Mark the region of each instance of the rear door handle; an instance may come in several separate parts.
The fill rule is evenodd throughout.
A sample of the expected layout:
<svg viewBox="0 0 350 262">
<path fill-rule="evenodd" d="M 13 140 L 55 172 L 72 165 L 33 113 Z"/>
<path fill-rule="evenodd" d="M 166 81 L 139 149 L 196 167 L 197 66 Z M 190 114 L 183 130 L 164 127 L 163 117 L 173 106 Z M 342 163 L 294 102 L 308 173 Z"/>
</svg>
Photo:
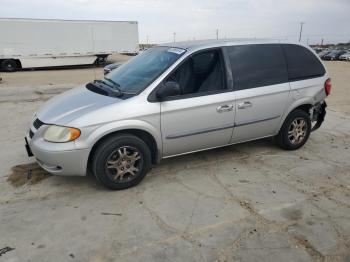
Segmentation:
<svg viewBox="0 0 350 262">
<path fill-rule="evenodd" d="M 232 111 L 233 109 L 233 105 L 225 105 L 217 107 L 217 112 L 221 113 L 224 112 Z"/>
<path fill-rule="evenodd" d="M 250 107 L 254 106 L 253 105 L 252 102 L 248 101 L 243 102 L 238 104 L 238 109 L 244 109 Z"/>
</svg>

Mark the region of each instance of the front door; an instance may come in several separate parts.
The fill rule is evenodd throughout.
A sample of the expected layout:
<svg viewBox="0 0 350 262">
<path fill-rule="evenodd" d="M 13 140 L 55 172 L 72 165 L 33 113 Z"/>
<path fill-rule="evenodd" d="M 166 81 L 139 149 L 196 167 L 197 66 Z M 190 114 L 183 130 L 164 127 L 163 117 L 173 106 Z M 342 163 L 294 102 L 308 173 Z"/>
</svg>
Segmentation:
<svg viewBox="0 0 350 262">
<path fill-rule="evenodd" d="M 161 102 L 161 126 L 163 145 L 163 157 L 175 155 L 224 145 L 228 144 L 231 138 L 234 124 L 235 104 L 235 94 L 228 87 L 226 73 L 221 49 L 215 49 L 208 51 L 204 51 L 191 56 L 184 61 L 165 81 L 175 81 L 180 84 L 181 95 L 175 97 L 171 97 L 166 101 Z"/>
</svg>

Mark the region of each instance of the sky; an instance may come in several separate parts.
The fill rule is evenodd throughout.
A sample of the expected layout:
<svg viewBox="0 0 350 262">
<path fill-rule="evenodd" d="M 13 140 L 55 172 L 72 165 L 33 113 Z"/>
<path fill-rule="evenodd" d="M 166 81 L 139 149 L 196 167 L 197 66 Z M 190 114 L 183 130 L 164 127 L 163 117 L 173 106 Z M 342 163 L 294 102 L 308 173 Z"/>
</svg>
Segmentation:
<svg viewBox="0 0 350 262">
<path fill-rule="evenodd" d="M 320 43 L 323 37 L 325 43 L 350 42 L 350 0 L 67 0 L 0 0 L 0 18 L 27 18 L 93 20 L 139 21 L 139 31 L 140 43 L 157 43 L 172 42 L 175 34 L 176 41 L 207 39 L 216 39 L 216 29 L 220 38 L 276 38 L 297 41 L 299 37 L 300 23 L 304 22 L 302 38 L 302 42 L 312 44 Z"/>
</svg>

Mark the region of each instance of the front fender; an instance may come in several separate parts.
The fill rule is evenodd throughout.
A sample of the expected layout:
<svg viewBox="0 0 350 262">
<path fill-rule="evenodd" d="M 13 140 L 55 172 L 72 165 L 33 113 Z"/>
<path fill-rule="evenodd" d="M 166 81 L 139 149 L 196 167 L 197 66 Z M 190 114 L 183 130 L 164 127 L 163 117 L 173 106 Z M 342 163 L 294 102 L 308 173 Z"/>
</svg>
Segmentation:
<svg viewBox="0 0 350 262">
<path fill-rule="evenodd" d="M 92 149 L 93 145 L 95 145 L 98 140 L 109 134 L 119 131 L 130 129 L 135 129 L 147 132 L 155 139 L 157 146 L 158 152 L 162 153 L 162 144 L 161 135 L 159 131 L 160 127 L 158 129 L 151 124 L 145 121 L 139 120 L 123 120 L 114 122 L 107 123 L 95 129 L 89 136 L 86 141 L 90 146 L 90 150 Z"/>
</svg>

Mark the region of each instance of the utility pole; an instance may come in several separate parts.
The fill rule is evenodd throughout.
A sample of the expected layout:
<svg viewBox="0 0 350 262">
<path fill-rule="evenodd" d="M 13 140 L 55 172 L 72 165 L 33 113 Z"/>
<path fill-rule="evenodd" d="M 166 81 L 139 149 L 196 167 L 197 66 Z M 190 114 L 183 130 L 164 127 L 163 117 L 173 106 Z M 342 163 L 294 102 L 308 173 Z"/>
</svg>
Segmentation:
<svg viewBox="0 0 350 262">
<path fill-rule="evenodd" d="M 174 31 L 173 36 L 173 41 L 175 44 L 176 40 L 176 33 Z"/>
<path fill-rule="evenodd" d="M 148 46 L 149 43 L 149 36 L 147 34 L 147 41 L 146 42 Z"/>
<path fill-rule="evenodd" d="M 301 41 L 302 31 L 303 29 L 303 25 L 306 23 L 302 22 L 300 24 L 300 30 L 299 39 L 299 43 Z"/>
<path fill-rule="evenodd" d="M 219 37 L 219 29 L 216 29 L 216 38 L 218 41 Z"/>
</svg>

